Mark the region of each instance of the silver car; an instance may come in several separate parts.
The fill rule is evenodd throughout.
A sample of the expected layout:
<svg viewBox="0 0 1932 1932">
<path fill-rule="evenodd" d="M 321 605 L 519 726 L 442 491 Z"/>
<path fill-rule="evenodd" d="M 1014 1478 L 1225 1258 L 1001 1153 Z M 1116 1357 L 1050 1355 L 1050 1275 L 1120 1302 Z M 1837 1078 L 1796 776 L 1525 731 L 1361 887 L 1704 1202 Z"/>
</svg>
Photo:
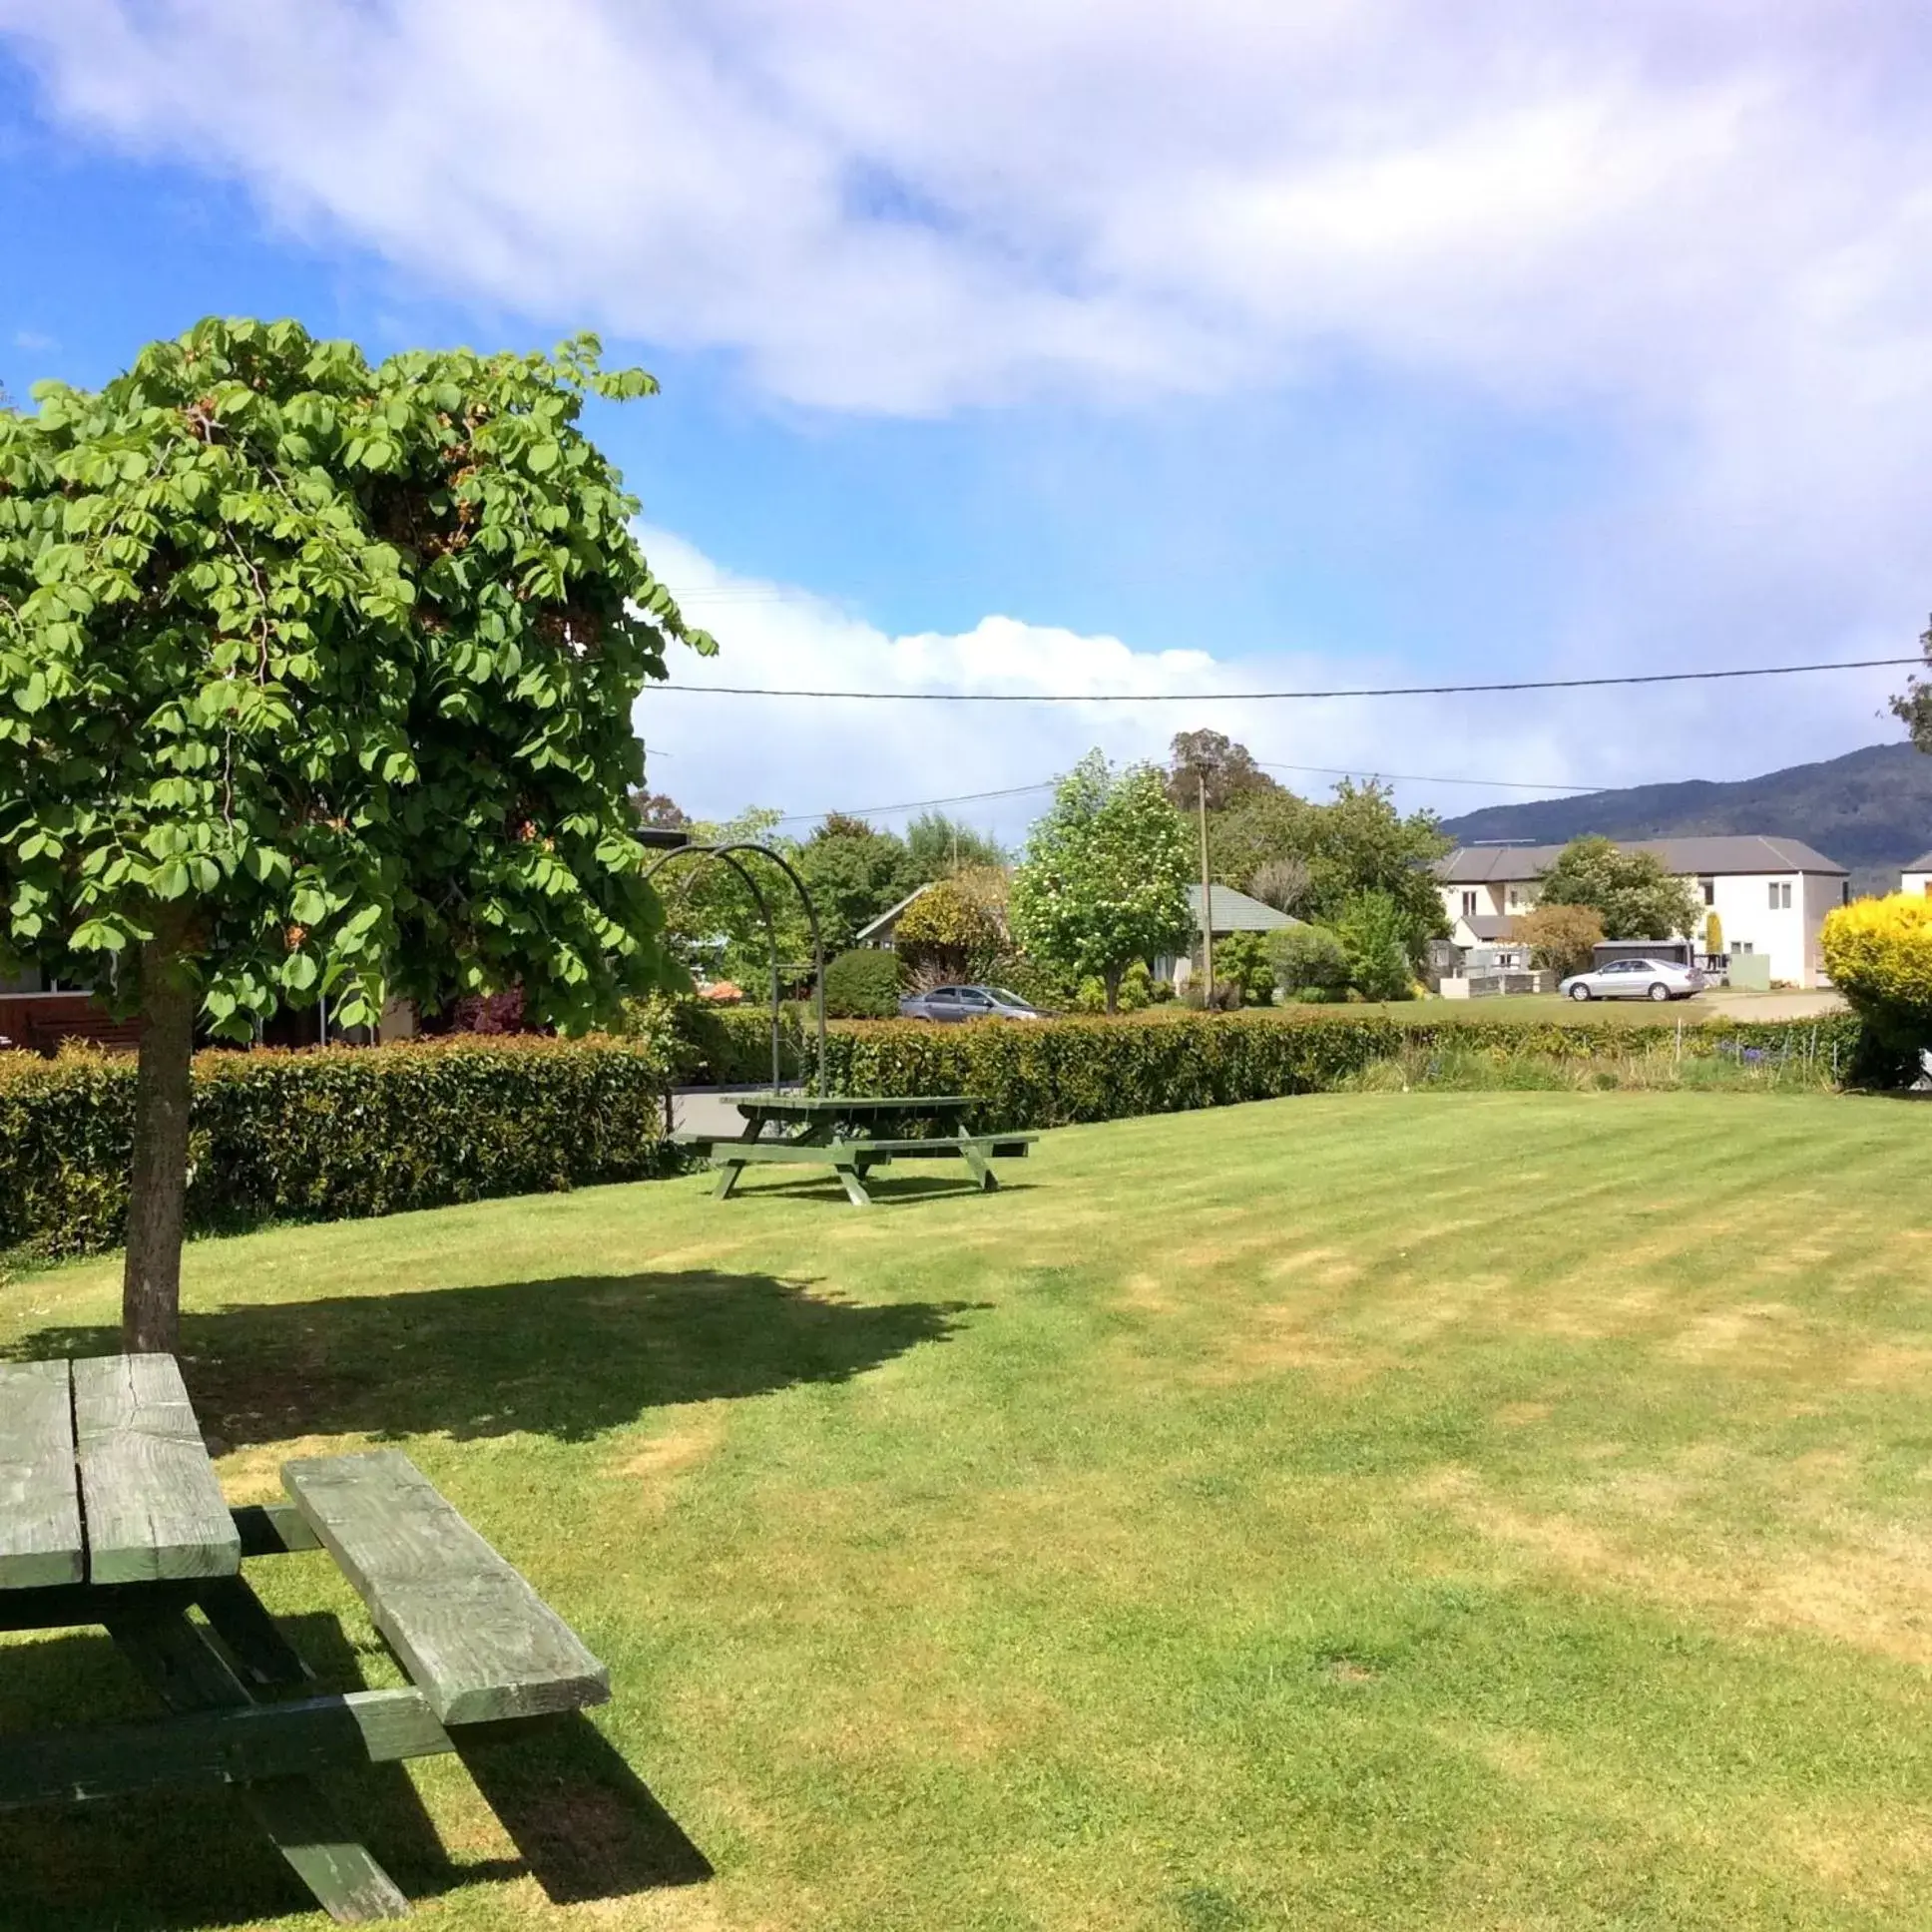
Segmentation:
<svg viewBox="0 0 1932 1932">
<path fill-rule="evenodd" d="M 1596 998 L 1645 998 L 1659 1002 L 1691 997 L 1702 990 L 1706 981 L 1701 970 L 1675 961 L 1640 958 L 1614 959 L 1588 972 L 1564 978 L 1558 990 L 1573 1000 L 1586 1001 Z"/>
<path fill-rule="evenodd" d="M 900 1000 L 900 1017 L 946 1022 L 958 1022 L 989 1018 L 1025 1021 L 1044 1020 L 1047 1016 L 1012 992 L 996 987 L 976 984 L 938 987 L 929 992 Z"/>
</svg>

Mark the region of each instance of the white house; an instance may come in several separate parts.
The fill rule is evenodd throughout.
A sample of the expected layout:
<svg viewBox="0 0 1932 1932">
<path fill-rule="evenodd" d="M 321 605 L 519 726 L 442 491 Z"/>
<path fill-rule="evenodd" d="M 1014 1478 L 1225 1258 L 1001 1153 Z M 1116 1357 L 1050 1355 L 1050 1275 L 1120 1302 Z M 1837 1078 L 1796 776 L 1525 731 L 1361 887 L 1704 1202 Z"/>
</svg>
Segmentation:
<svg viewBox="0 0 1932 1932">
<path fill-rule="evenodd" d="M 1903 869 L 1900 880 L 1900 891 L 1915 896 L 1932 896 L 1932 851 L 1919 856 Z"/>
<path fill-rule="evenodd" d="M 1618 843 L 1625 849 L 1655 853 L 1667 870 L 1690 883 L 1709 916 L 1715 916 L 1724 953 L 1769 955 L 1769 978 L 1805 988 L 1826 984 L 1819 933 L 1827 911 L 1850 900 L 1847 870 L 1795 839 L 1759 835 L 1710 835 Z M 1557 845 L 1475 845 L 1451 851 L 1435 868 L 1457 945 L 1492 944 L 1501 934 L 1498 922 L 1535 906 L 1539 880 L 1565 849 Z M 1659 939 L 1684 938 L 1708 951 L 1708 923 L 1697 933 L 1645 935 Z"/>
</svg>

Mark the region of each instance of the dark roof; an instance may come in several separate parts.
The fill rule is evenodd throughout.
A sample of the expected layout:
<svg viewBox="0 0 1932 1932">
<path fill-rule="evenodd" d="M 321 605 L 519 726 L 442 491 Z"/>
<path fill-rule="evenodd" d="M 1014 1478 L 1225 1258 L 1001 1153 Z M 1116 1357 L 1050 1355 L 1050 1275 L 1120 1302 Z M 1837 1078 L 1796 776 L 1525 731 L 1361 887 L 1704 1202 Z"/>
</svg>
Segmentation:
<svg viewBox="0 0 1932 1932">
<path fill-rule="evenodd" d="M 1907 872 L 1932 872 L 1932 851 L 1928 851 L 1905 864 L 1900 870 Z"/>
<path fill-rule="evenodd" d="M 1459 923 L 1467 926 L 1480 943 L 1506 942 L 1515 939 L 1515 919 L 1513 915 L 1501 914 L 1479 914 L 1462 918 Z"/>
<path fill-rule="evenodd" d="M 1662 839 L 1616 841 L 1622 849 L 1655 853 L 1669 871 L 1680 876 L 1779 873 L 1797 872 L 1843 876 L 1846 869 L 1796 839 L 1763 835 L 1709 835 Z M 1561 844 L 1459 847 L 1437 863 L 1435 872 L 1446 883 L 1533 881 L 1552 867 L 1565 848 Z"/>
<path fill-rule="evenodd" d="M 1288 915 L 1228 886 L 1216 884 L 1212 888 L 1212 930 L 1216 933 L 1275 930 L 1301 923 Z M 1198 932 L 1202 925 L 1203 887 L 1191 883 L 1187 888 L 1191 915 Z"/>
</svg>

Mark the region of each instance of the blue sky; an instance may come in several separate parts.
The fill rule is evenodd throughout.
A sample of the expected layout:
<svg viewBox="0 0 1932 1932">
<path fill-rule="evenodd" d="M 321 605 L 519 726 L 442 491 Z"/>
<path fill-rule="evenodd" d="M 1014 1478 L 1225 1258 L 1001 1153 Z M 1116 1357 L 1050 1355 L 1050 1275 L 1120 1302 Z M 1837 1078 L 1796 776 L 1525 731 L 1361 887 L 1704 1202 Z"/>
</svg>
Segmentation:
<svg viewBox="0 0 1932 1932">
<path fill-rule="evenodd" d="M 1335 0 L 1295 12 L 1204 0 L 1185 36 L 1153 1 L 992 0 L 905 13 L 881 0 L 823 0 L 810 19 L 765 1 L 560 0 L 539 37 L 509 0 L 0 1 L 0 209 L 15 269 L 0 287 L 0 379 L 101 381 L 144 340 L 210 311 L 287 313 L 380 351 L 420 342 L 543 344 L 582 324 L 661 377 L 661 398 L 598 414 L 594 427 L 641 497 L 655 558 L 725 647 L 693 681 L 1000 689 L 1199 690 L 1655 669 L 1910 651 L 1926 604 L 1928 141 L 1916 105 L 1932 36 L 1912 8 L 1645 4 L 1588 12 L 1473 0 L 1450 21 L 1417 0 Z M 798 813 L 1030 785 L 1098 742 L 1120 757 L 1157 753 L 1172 730 L 1213 723 L 1280 763 L 1565 784 L 1747 774 L 1892 735 L 1879 674 L 1711 692 L 1263 708 L 1216 697 L 1174 709 L 871 709 L 660 694 L 640 708 L 657 783 L 709 814 L 755 800 Z M 1404 782 L 1404 800 L 1452 811 L 1505 792 Z M 1011 835 L 1037 805 L 1027 795 L 971 808 Z"/>
</svg>

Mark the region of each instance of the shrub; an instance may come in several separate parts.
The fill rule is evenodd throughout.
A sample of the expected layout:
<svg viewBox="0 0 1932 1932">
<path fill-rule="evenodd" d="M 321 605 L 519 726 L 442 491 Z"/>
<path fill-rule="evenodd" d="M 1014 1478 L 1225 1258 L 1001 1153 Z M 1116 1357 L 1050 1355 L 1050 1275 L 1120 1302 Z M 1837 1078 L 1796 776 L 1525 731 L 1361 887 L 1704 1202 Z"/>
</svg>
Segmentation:
<svg viewBox="0 0 1932 1932">
<path fill-rule="evenodd" d="M 1378 889 L 1355 893 L 1345 904 L 1334 928 L 1348 956 L 1348 985 L 1368 1001 L 1398 1001 L 1413 997 L 1413 973 L 1407 947 L 1412 924 L 1393 895 Z"/>
<path fill-rule="evenodd" d="M 1117 1003 L 1120 1012 L 1136 1012 L 1144 1009 L 1152 1002 L 1152 974 L 1145 960 L 1136 960 L 1129 965 L 1122 975 Z M 1104 1006 L 1104 985 L 1102 991 Z"/>
<path fill-rule="evenodd" d="M 472 1035 L 370 1048 L 203 1053 L 194 1060 L 187 1219 L 190 1232 L 226 1231 L 268 1220 L 322 1220 L 376 1215 L 487 1198 L 641 1179 L 670 1171 L 678 1160 L 666 1137 L 663 1100 L 674 1057 L 664 1036 L 568 1041 L 521 1035 L 483 1039 Z M 125 1228 L 133 1137 L 135 1070 L 133 1059 L 70 1053 L 54 1061 L 0 1056 L 0 1247 L 50 1258 L 117 1246 Z"/>
<path fill-rule="evenodd" d="M 984 899 L 959 881 L 941 880 L 926 887 L 901 914 L 894 930 L 894 944 L 909 967 L 929 966 L 941 973 L 944 981 L 977 979 L 999 954 L 1002 936 L 999 925 Z"/>
<path fill-rule="evenodd" d="M 840 954 L 826 965 L 824 980 L 825 1009 L 829 1018 L 893 1018 L 898 1012 L 900 965 L 896 953 L 878 948 L 856 948 Z"/>
<path fill-rule="evenodd" d="M 1551 902 L 1519 916 L 1514 923 L 1515 937 L 1530 946 L 1533 965 L 1564 977 L 1589 970 L 1594 962 L 1594 948 L 1605 937 L 1602 917 L 1594 907 Z"/>
<path fill-rule="evenodd" d="M 1237 990 L 1239 1004 L 1261 1005 L 1269 1004 L 1274 988 L 1274 976 L 1262 935 L 1255 932 L 1236 932 L 1216 941 L 1214 958 L 1217 980 L 1224 980 Z"/>
<path fill-rule="evenodd" d="M 1829 912 L 1821 928 L 1824 960 L 1830 979 L 1867 1023 L 1875 1054 L 1907 1060 L 1932 1043 L 1932 899 L 1902 893 L 1857 901 Z"/>
<path fill-rule="evenodd" d="M 1299 925 L 1271 932 L 1265 946 L 1277 984 L 1288 999 L 1300 1001 L 1323 1001 L 1339 997 L 1346 989 L 1350 974 L 1347 950 L 1332 931 L 1317 925 Z"/>
</svg>

